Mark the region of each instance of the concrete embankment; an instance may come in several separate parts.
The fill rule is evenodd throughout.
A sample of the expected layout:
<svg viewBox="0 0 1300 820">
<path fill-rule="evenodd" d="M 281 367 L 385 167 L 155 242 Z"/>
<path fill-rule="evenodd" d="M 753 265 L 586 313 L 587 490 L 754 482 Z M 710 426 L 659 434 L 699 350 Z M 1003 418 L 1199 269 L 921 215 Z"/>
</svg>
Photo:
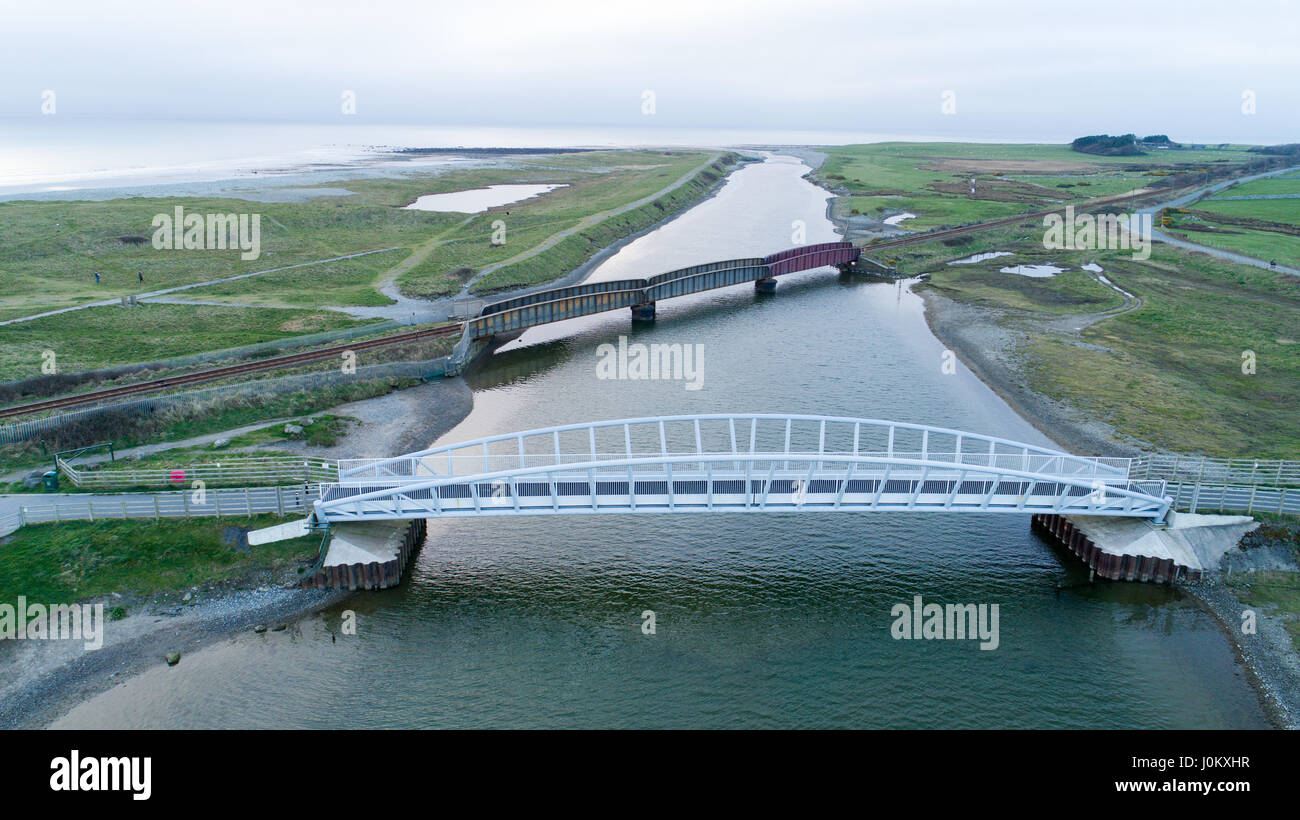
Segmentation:
<svg viewBox="0 0 1300 820">
<path fill-rule="evenodd" d="M 1216 573 L 1224 554 L 1236 547 L 1242 536 L 1260 525 L 1248 516 L 1200 515 L 1170 512 L 1168 523 L 1163 525 L 1144 519 L 1091 516 L 1034 515 L 1032 521 L 1034 528 L 1083 560 L 1094 574 L 1106 579 L 1150 582 L 1197 581 L 1208 573 Z"/>
<path fill-rule="evenodd" d="M 326 552 L 316 572 L 300 582 L 301 589 L 330 589 L 334 590 L 383 589 L 398 585 L 410 558 L 422 543 L 427 532 L 427 522 L 423 519 L 333 524 L 331 528 Z"/>
</svg>

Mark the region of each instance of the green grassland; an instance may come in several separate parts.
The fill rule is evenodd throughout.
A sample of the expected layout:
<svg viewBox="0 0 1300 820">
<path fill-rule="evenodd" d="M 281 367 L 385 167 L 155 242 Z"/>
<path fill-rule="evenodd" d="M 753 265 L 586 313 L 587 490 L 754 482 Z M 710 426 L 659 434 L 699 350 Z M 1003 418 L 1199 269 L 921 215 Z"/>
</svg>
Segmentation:
<svg viewBox="0 0 1300 820">
<path fill-rule="evenodd" d="M 1285 224 L 1300 227 L 1300 199 L 1217 200 L 1212 199 L 1202 201 L 1191 207 L 1195 210 L 1221 214 L 1231 217 L 1245 218 Z"/>
<path fill-rule="evenodd" d="M 1226 188 L 1212 195 L 1211 199 L 1218 199 L 1237 196 L 1260 196 L 1294 194 L 1300 194 L 1300 171 L 1292 174 L 1285 174 L 1270 178 L 1255 180 Z"/>
<path fill-rule="evenodd" d="M 395 250 L 191 288 L 169 298 L 230 306 L 151 303 L 141 308 L 93 308 L 0 328 L 0 379 L 21 378 L 38 372 L 41 351 L 55 349 L 63 371 L 205 351 L 353 324 L 349 318 L 323 308 L 390 304 L 378 287 L 395 278 L 406 293 L 423 297 L 457 291 L 471 273 L 514 257 L 566 230 L 580 228 L 586 244 L 568 243 L 500 272 L 490 285 L 555 278 L 580 264 L 600 247 L 646 225 L 651 213 L 641 208 L 604 221 L 601 215 L 659 192 L 716 156 L 712 151 L 605 151 L 513 158 L 508 165 L 347 181 L 351 195 L 320 196 L 302 202 L 270 203 L 211 197 L 141 198 L 95 202 L 13 202 L 0 204 L 6 235 L 0 249 L 0 320 L 135 294 L 383 248 Z M 244 262 L 236 250 L 160 250 L 152 247 L 152 217 L 180 205 L 188 213 L 261 213 L 261 257 Z M 565 184 L 554 192 L 473 216 L 404 209 L 419 196 L 496 184 L 541 182 Z M 675 207 L 699 197 L 726 168 L 721 165 L 663 198 Z M 492 223 L 499 218 L 507 224 L 506 244 L 491 245 Z"/>
<path fill-rule="evenodd" d="M 405 248 L 392 251 L 259 275 L 255 277 L 193 288 L 176 294 L 175 299 L 273 307 L 314 307 L 383 306 L 394 302 L 376 289 L 376 281 L 405 255 Z"/>
<path fill-rule="evenodd" d="M 240 547 L 229 530 L 233 527 L 256 529 L 281 522 L 273 515 L 262 515 L 249 518 L 210 518 L 47 523 L 23 527 L 3 546 L 5 559 L 0 564 L 0 600 L 15 601 L 20 594 L 33 601 L 73 602 L 118 593 L 144 596 L 214 582 L 237 579 L 262 570 L 286 574 L 311 565 L 318 552 L 321 538 L 315 535 L 270 544 Z"/>
<path fill-rule="evenodd" d="M 877 218 L 881 218 L 904 212 L 915 214 L 916 218 L 907 219 L 899 226 L 907 229 L 920 230 L 991 220 L 1014 215 L 1027 210 L 1022 203 L 980 200 L 935 194 L 922 193 L 913 195 L 865 196 L 854 196 L 846 198 L 850 213 L 860 213 Z"/>
<path fill-rule="evenodd" d="M 0 327 L 0 379 L 13 380 L 41 376 L 44 351 L 54 351 L 60 372 L 142 361 L 149 361 L 206 350 L 220 349 L 364 324 L 338 312 L 300 309 L 267 309 L 250 307 L 143 303 L 133 307 L 109 306 L 90 308 Z"/>
<path fill-rule="evenodd" d="M 722 160 L 698 172 L 694 179 L 651 202 L 620 214 L 609 213 L 622 206 L 643 199 L 667 188 L 710 159 L 711 154 L 671 152 L 667 155 L 655 155 L 639 166 L 626 166 L 598 178 L 572 180 L 568 186 L 530 200 L 490 210 L 450 230 L 424 261 L 397 280 L 404 294 L 415 296 L 443 295 L 458 291 L 468 277 L 461 271 L 478 271 L 489 266 L 505 263 L 566 231 L 580 229 L 537 254 L 494 271 L 475 284 L 475 293 L 488 293 L 516 286 L 538 284 L 563 276 L 608 244 L 652 225 L 679 208 L 698 199 L 728 170 Z M 506 226 L 505 243 L 492 245 L 493 222 L 499 220 Z"/>
<path fill-rule="evenodd" d="M 878 252 L 877 257 L 909 274 L 927 274 L 923 286 L 961 302 L 994 309 L 989 318 L 1017 330 L 1016 363 L 1034 390 L 1071 405 L 1156 448 L 1218 456 L 1300 457 L 1300 432 L 1294 420 L 1300 396 L 1300 279 L 1157 244 L 1149 260 L 1135 260 L 1131 251 L 1051 251 L 1043 249 L 1043 225 L 1032 223 Z M 1134 157 L 1106 157 L 1077 153 L 1062 145 L 891 144 L 832 147 L 815 177 L 845 198 L 838 210 L 878 216 L 905 211 L 919 215 L 902 226 L 918 230 L 960 224 L 1128 192 L 1174 174 L 1195 182 L 1207 171 L 1237 170 L 1262 158 L 1244 146 L 1162 151 Z M 1251 225 L 1214 225 L 1237 233 L 1186 232 L 1192 240 L 1294 265 L 1300 239 Z M 1197 214 L 1173 214 L 1174 221 L 1211 223 L 1214 215 L 1295 225 L 1295 200 L 1205 201 L 1192 206 Z M 999 270 L 1017 264 L 1055 264 L 1068 270 L 1051 278 L 1031 278 Z M 1295 180 L 1279 179 L 1225 190 L 1288 192 Z M 1011 251 L 1014 255 L 962 266 L 947 263 L 988 251 Z M 1128 299 L 1080 268 L 1095 261 L 1107 278 L 1137 299 Z M 1253 375 L 1242 374 L 1242 354 L 1254 352 L 1258 369 Z M 1093 323 L 1069 320 L 1091 315 Z"/>
<path fill-rule="evenodd" d="M 982 221 L 1070 202 L 1125 193 L 1172 174 L 1230 167 L 1261 159 L 1241 145 L 1216 149 L 1155 151 L 1140 157 L 1107 157 L 1080 153 L 1061 145 L 921 143 L 886 143 L 825 148 L 828 156 L 814 176 L 823 185 L 849 198 L 847 207 L 875 217 L 905 210 L 918 215 L 903 226 L 919 230 Z M 976 194 L 969 194 L 970 179 L 976 179 Z"/>
<path fill-rule="evenodd" d="M 962 302 L 1003 309 L 1002 323 L 1025 332 L 1017 355 L 1035 391 L 1060 399 L 1156 448 L 1226 457 L 1295 457 L 1300 451 L 1300 430 L 1295 423 L 1295 409 L 1300 400 L 1300 279 L 1156 244 L 1150 260 L 1138 261 L 1127 251 L 1044 251 L 1041 245 L 1041 225 L 982 232 L 954 247 L 937 240 L 899 253 L 897 262 L 906 272 L 931 272 L 926 286 Z M 1065 314 L 1103 313 L 1123 306 L 1127 299 L 1085 276 L 1078 265 L 1096 261 L 1108 279 L 1141 300 L 1141 306 L 1106 317 L 1075 335 L 1049 322 Z M 1065 273 L 1041 280 L 998 271 L 1014 263 L 1049 263 L 1071 268 Z M 1015 255 L 970 265 L 948 266 L 947 261 L 990 250 L 1014 251 Z M 1248 350 L 1256 355 L 1256 373 L 1242 374 L 1242 353 Z"/>
<path fill-rule="evenodd" d="M 1184 234 L 1188 241 L 1214 248 L 1235 252 L 1300 269 L 1300 236 L 1291 236 L 1270 231 L 1256 230 L 1234 226 L 1222 226 L 1233 233 L 1225 233 L 1198 231 L 1188 231 Z"/>
</svg>

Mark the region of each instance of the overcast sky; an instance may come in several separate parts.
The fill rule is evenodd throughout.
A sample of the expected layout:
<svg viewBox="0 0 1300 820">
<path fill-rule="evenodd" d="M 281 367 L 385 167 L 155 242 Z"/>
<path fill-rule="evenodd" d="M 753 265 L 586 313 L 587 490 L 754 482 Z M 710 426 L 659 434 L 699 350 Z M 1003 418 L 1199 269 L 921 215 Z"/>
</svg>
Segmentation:
<svg viewBox="0 0 1300 820">
<path fill-rule="evenodd" d="M 341 118 L 341 93 L 356 92 L 356 123 L 667 126 L 675 128 L 842 129 L 879 132 L 1026 137 L 1110 132 L 1166 132 L 1177 141 L 1300 141 L 1300 7 L 1287 0 L 1076 2 L 834 2 L 830 0 L 689 0 L 500 2 L 495 0 L 324 2 L 137 0 L 125 3 L 0 0 L 0 117 L 39 117 L 42 91 L 55 90 L 59 115 L 93 117 L 328 121 Z M 654 92 L 653 121 L 642 110 L 645 91 Z M 955 114 L 942 113 L 945 91 L 951 91 Z M 1256 114 L 1242 113 L 1250 92 Z"/>
</svg>

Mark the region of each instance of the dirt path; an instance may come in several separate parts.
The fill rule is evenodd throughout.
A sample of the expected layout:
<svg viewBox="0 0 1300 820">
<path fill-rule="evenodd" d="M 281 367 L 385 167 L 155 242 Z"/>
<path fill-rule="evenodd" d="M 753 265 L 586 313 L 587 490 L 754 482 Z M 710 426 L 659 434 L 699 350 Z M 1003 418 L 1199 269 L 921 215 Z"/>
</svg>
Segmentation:
<svg viewBox="0 0 1300 820">
<path fill-rule="evenodd" d="M 387 248 L 365 251 L 268 269 L 155 290 L 135 295 L 137 300 L 159 297 L 186 290 L 253 277 L 265 274 L 349 259 L 396 250 L 396 246 Z M 16 324 L 50 316 L 101 306 L 109 306 L 121 303 L 119 299 L 108 299 L 1 321 L 0 326 Z"/>
<path fill-rule="evenodd" d="M 485 276 L 499 269 L 520 262 L 537 255 L 555 246 L 565 238 L 612 217 L 617 216 L 650 203 L 662 196 L 686 184 L 698 174 L 721 157 L 721 153 L 715 153 L 707 160 L 665 188 L 634 201 L 612 209 L 591 215 L 579 221 L 575 226 L 552 235 L 536 246 L 499 263 L 484 268 L 475 275 L 465 284 L 456 298 L 468 298 L 471 287 Z"/>
</svg>

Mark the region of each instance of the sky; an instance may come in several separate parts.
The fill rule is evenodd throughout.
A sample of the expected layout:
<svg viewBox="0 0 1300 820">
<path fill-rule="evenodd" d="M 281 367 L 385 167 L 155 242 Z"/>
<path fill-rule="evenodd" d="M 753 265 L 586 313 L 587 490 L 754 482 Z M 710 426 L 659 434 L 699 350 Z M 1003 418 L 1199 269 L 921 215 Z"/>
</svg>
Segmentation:
<svg viewBox="0 0 1300 820">
<path fill-rule="evenodd" d="M 845 130 L 958 136 L 1063 137 L 1100 133 L 1166 133 L 1179 142 L 1300 142 L 1300 4 L 1290 0 L 1050 3 L 790 0 L 685 0 L 509 2 L 491 0 L 404 2 L 393 0 L 294 2 L 271 0 L 79 2 L 0 0 L 0 118 L 40 117 L 44 92 L 54 91 L 59 115 L 100 118 L 380 123 L 700 128 Z M 342 113 L 348 90 L 355 96 L 355 114 Z"/>
</svg>

